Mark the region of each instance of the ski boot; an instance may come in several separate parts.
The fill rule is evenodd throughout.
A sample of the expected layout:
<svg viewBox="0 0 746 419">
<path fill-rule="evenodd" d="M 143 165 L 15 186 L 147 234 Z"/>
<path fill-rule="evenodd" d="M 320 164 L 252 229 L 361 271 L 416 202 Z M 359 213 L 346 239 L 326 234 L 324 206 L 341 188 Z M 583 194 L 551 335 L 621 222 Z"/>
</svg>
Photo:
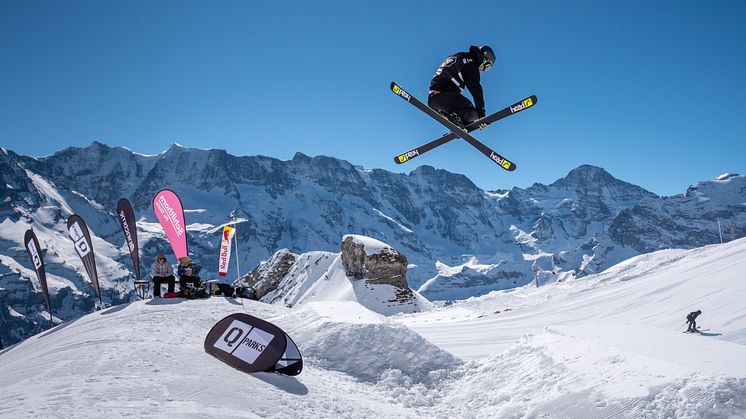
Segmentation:
<svg viewBox="0 0 746 419">
<path fill-rule="evenodd" d="M 462 131 L 467 132 L 467 130 L 460 116 L 456 113 L 451 113 L 445 114 L 447 113 L 440 112 L 440 113 L 443 117 L 451 122 L 460 128 Z"/>
</svg>

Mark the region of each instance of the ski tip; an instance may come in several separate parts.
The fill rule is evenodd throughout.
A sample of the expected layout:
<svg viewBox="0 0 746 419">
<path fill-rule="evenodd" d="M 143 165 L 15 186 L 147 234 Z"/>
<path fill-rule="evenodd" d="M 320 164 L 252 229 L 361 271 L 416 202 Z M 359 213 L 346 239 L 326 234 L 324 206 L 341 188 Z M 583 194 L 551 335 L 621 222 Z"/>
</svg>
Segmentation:
<svg viewBox="0 0 746 419">
<path fill-rule="evenodd" d="M 416 157 L 420 154 L 418 149 L 415 149 L 399 155 L 395 157 L 394 158 L 395 163 L 400 164 L 402 164 L 408 161 L 412 158 Z"/>
<path fill-rule="evenodd" d="M 516 167 L 517 168 L 516 164 L 507 160 L 506 159 L 503 163 L 499 164 L 503 169 L 510 172 L 515 171 Z"/>
<path fill-rule="evenodd" d="M 408 93 L 402 88 L 394 82 L 392 82 L 391 85 L 391 89 L 393 93 L 407 101 L 410 102 L 412 98 L 410 94 Z"/>
</svg>

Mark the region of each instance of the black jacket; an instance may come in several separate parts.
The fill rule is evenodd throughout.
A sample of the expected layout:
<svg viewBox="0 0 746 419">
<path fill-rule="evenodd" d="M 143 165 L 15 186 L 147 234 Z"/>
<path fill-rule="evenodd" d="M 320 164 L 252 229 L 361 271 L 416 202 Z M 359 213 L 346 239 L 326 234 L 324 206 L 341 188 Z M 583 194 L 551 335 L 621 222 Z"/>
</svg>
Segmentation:
<svg viewBox="0 0 746 419">
<path fill-rule="evenodd" d="M 696 321 L 696 319 L 701 313 L 702 312 L 694 311 L 696 312 L 692 312 L 687 315 L 687 322 L 692 322 Z"/>
<path fill-rule="evenodd" d="M 474 100 L 474 104 L 480 118 L 485 116 L 485 106 L 482 87 L 480 83 L 480 77 L 479 66 L 482 61 L 482 54 L 478 46 L 470 46 L 469 52 L 459 52 L 446 58 L 446 59 L 440 66 L 433 77 L 430 86 L 430 91 L 446 92 L 447 91 L 460 91 L 465 87 L 469 90 Z"/>
</svg>

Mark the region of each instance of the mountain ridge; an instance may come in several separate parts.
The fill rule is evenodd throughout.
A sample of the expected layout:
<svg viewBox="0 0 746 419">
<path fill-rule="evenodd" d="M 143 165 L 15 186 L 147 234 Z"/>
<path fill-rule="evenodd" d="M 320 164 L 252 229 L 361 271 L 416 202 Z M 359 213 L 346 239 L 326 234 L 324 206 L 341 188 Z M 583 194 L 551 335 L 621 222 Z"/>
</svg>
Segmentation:
<svg viewBox="0 0 746 419">
<path fill-rule="evenodd" d="M 236 255 L 245 273 L 283 248 L 297 254 L 315 251 L 338 252 L 340 238 L 347 234 L 359 234 L 387 243 L 407 256 L 410 262 L 408 281 L 414 290 L 428 282 L 424 297 L 446 299 L 480 295 L 493 289 L 522 286 L 536 280 L 543 281 L 598 272 L 629 257 L 663 247 L 693 247 L 719 241 L 717 220 L 735 224 L 736 237 L 745 235 L 746 179 L 737 175 L 693 185 L 685 194 L 662 198 L 644 189 L 617 179 L 600 167 L 582 165 L 551 184 L 489 192 L 480 189 L 465 176 L 423 165 L 406 174 L 361 168 L 335 157 L 296 154 L 288 161 L 262 156 L 234 156 L 224 150 L 183 148 L 175 143 L 162 153 L 148 156 L 97 142 L 85 148 L 70 147 L 46 157 L 26 157 L 4 149 L 0 156 L 0 185 L 5 185 L 0 206 L 3 229 L 0 238 L 0 289 L 18 289 L 13 292 L 0 292 L 0 316 L 13 324 L 2 331 L 4 342 L 11 329 L 17 338 L 33 330 L 41 306 L 37 280 L 18 266 L 30 267 L 20 242 L 25 228 L 39 228 L 49 273 L 68 279 L 70 290 L 52 298 L 65 320 L 81 314 L 91 301 L 90 291 L 67 241 L 62 221 L 73 212 L 81 214 L 92 231 L 106 297 L 116 302 L 132 299 L 131 265 L 113 212 L 118 198 L 130 198 L 137 214 L 142 263 L 146 268 L 159 249 L 171 253 L 152 211 L 152 198 L 159 189 L 170 188 L 179 194 L 184 202 L 191 252 L 209 275 L 215 274 L 219 234 L 215 233 L 231 214 L 241 218 L 236 237 L 239 249 Z M 441 270 L 437 266 L 461 266 L 474 259 L 477 264 L 498 266 L 487 270 Z M 228 278 L 237 276 L 232 263 Z"/>
</svg>

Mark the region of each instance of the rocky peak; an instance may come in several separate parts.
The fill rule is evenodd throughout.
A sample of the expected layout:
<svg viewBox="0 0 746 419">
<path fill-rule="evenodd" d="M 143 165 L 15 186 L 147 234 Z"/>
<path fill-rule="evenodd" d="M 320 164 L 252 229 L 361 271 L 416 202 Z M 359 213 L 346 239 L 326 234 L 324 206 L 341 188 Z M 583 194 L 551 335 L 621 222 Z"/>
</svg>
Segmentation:
<svg viewBox="0 0 746 419">
<path fill-rule="evenodd" d="M 285 277 L 296 262 L 299 256 L 286 249 L 281 249 L 274 254 L 269 260 L 263 261 L 257 266 L 247 275 L 235 281 L 233 286 L 247 286 L 253 288 L 258 299 L 260 299 L 270 292 L 276 289 L 280 283 Z"/>
<path fill-rule="evenodd" d="M 602 195 L 617 198 L 624 197 L 628 197 L 632 199 L 656 198 L 656 195 L 638 186 L 617 179 L 603 169 L 592 165 L 582 165 L 569 172 L 567 176 L 556 181 L 549 186 L 552 187 L 567 190 L 576 191 L 579 195 L 584 196 Z"/>
<path fill-rule="evenodd" d="M 558 180 L 551 185 L 553 186 L 577 186 L 589 183 L 603 185 L 613 184 L 619 181 L 602 168 L 585 164 L 587 165 L 582 165 L 570 171 L 565 177 Z"/>
<path fill-rule="evenodd" d="M 406 256 L 380 241 L 367 237 L 355 235 L 345 235 L 341 244 L 341 257 L 347 276 L 357 279 L 363 279 L 369 283 L 376 284 L 387 284 L 402 289 L 409 289 L 406 278 L 406 273 L 408 264 Z"/>
<path fill-rule="evenodd" d="M 706 203 L 710 201 L 717 203 L 725 203 L 738 206 L 743 202 L 742 196 L 746 190 L 746 177 L 735 174 L 726 173 L 717 177 L 715 180 L 704 181 L 693 184 L 687 190 L 685 197 L 695 199 L 700 203 Z"/>
<path fill-rule="evenodd" d="M 424 185 L 437 185 L 438 190 L 440 190 L 444 193 L 457 192 L 466 192 L 481 193 L 481 191 L 467 176 L 460 174 L 452 173 L 442 169 L 436 169 L 430 166 L 425 165 L 417 168 L 411 172 L 409 176 L 414 179 L 417 183 Z"/>
</svg>

